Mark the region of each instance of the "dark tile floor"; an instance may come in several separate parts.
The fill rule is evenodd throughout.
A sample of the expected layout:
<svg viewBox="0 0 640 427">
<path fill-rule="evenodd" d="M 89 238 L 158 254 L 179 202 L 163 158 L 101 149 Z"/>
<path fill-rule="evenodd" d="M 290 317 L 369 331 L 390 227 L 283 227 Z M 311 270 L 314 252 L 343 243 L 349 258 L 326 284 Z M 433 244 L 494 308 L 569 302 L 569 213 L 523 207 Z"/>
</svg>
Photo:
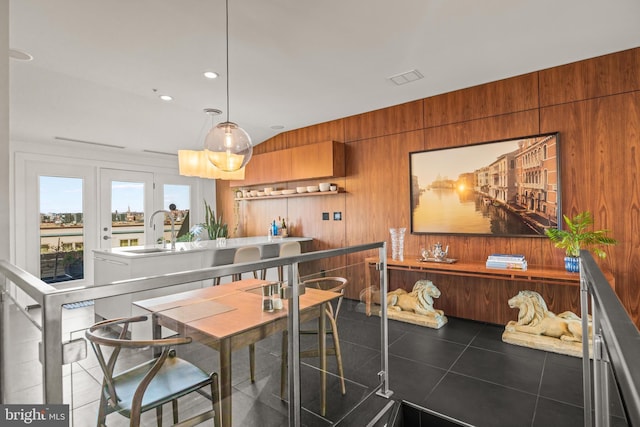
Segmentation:
<svg viewBox="0 0 640 427">
<path fill-rule="evenodd" d="M 581 359 L 511 345 L 501 342 L 502 326 L 449 317 L 449 324 L 437 330 L 389 320 L 389 385 L 393 399 L 404 400 L 476 426 L 583 426 L 582 376 Z M 356 415 L 358 405 L 369 397 L 375 398 L 381 367 L 379 317 L 365 317 L 358 302 L 345 300 L 339 315 L 339 327 L 347 390 L 346 395 L 341 396 L 334 357 L 330 357 L 328 369 L 327 413 L 320 415 L 318 362 L 316 358 L 304 358 L 301 366 L 302 420 L 305 426 L 366 426 L 368 421 Z M 280 358 L 281 336 L 277 334 L 257 343 L 257 370 L 255 383 L 249 381 L 248 351 L 243 349 L 233 353 L 233 426 L 284 426 L 288 424 L 288 406 L 280 397 Z M 100 373 L 90 348 L 88 358 L 65 369 L 65 396 L 73 396 L 73 426 L 95 425 Z M 33 352 L 37 348 L 38 336 L 14 319 L 15 366 L 21 368 L 8 371 L 9 376 L 27 367 L 39 366 Z M 79 337 L 92 318 L 92 307 L 65 311 L 65 339 Z M 179 350 L 182 356 L 196 362 L 208 370 L 217 370 L 217 354 L 197 342 Z M 36 403 L 42 388 L 36 384 L 16 381 L 11 387 L 11 403 Z M 181 403 L 181 410 L 187 413 L 208 407 L 208 402 L 200 398 Z M 124 417 L 112 414 L 107 421 L 110 426 L 128 425 Z M 315 346 L 314 337 L 301 337 L 301 348 Z M 152 413 L 143 420 L 143 425 L 155 425 Z M 614 414 L 623 416 L 619 404 L 612 406 Z M 613 425 L 625 425 L 623 418 L 616 418 Z M 419 427 L 432 425 L 424 422 L 412 425 Z M 369 418 L 375 413 L 363 411 Z"/>
</svg>

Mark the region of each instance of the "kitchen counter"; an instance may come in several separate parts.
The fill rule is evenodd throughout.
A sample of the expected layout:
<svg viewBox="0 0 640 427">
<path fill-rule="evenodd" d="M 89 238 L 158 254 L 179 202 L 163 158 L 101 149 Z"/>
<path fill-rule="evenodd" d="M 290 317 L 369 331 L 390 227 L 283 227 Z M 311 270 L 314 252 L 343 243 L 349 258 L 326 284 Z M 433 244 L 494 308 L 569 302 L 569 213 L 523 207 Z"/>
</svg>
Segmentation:
<svg viewBox="0 0 640 427">
<path fill-rule="evenodd" d="M 169 242 L 165 249 L 160 245 L 154 245 L 122 247 L 107 249 L 98 249 L 94 250 L 94 257 L 105 256 L 127 258 L 139 258 L 165 256 L 180 254 L 235 249 L 247 246 L 271 247 L 278 248 L 280 244 L 293 241 L 304 242 L 311 241 L 313 238 L 303 237 L 290 237 L 282 238 L 280 237 L 270 238 L 266 236 L 255 236 L 253 237 L 231 238 L 226 240 L 223 246 L 218 246 L 219 242 L 216 240 L 205 240 L 197 243 L 177 242 L 175 251 L 171 251 Z M 278 256 L 277 250 L 275 254 L 269 253 L 263 254 L 263 258 Z"/>
</svg>

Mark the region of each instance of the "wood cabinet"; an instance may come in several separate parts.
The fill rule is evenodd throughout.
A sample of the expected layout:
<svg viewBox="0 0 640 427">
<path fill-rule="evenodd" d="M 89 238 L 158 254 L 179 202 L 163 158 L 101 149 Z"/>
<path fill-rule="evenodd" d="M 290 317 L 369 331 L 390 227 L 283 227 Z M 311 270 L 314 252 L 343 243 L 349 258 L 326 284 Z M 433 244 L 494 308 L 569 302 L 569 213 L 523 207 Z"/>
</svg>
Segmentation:
<svg viewBox="0 0 640 427">
<path fill-rule="evenodd" d="M 255 155 L 246 167 L 244 180 L 230 181 L 230 186 L 235 187 L 314 179 L 340 177 L 345 176 L 345 153 L 344 144 L 336 141 L 327 141 L 283 150 L 279 150 Z"/>
<path fill-rule="evenodd" d="M 291 157 L 291 150 L 280 150 L 257 155 L 253 156 L 245 168 L 245 179 L 241 181 L 231 181 L 232 186 L 238 186 L 233 183 L 240 183 L 240 185 L 247 186 L 256 184 L 278 182 L 287 181 L 290 173 Z"/>
<path fill-rule="evenodd" d="M 345 165 L 344 144 L 333 141 L 326 142 L 318 143 L 299 147 L 292 149 L 291 161 L 291 175 L 290 180 L 300 180 L 331 177 L 340 177 L 345 175 Z"/>
</svg>

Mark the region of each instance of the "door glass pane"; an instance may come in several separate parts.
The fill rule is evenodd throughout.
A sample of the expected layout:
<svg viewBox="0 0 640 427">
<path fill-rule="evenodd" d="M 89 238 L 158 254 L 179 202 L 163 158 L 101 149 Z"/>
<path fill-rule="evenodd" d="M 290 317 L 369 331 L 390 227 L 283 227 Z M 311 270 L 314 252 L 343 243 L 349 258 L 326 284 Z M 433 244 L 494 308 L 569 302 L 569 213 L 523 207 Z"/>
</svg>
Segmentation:
<svg viewBox="0 0 640 427">
<path fill-rule="evenodd" d="M 172 211 L 174 217 L 178 240 L 182 237 L 182 235 L 185 240 L 190 227 L 189 215 L 190 209 L 190 193 L 191 189 L 189 185 L 164 184 L 163 187 L 163 209 Z M 165 226 L 165 230 L 164 234 L 165 240 L 170 240 L 171 235 L 170 230 L 170 222 L 166 219 Z"/>
<path fill-rule="evenodd" d="M 145 245 L 145 225 L 144 198 L 145 184 L 141 182 L 112 181 L 111 198 L 112 236 L 111 241 L 113 247 Z"/>
<path fill-rule="evenodd" d="M 47 283 L 54 283 L 84 278 L 84 251 L 83 204 L 82 200 L 83 192 L 83 180 L 78 178 L 39 176 L 40 235 L 40 278 Z"/>
</svg>

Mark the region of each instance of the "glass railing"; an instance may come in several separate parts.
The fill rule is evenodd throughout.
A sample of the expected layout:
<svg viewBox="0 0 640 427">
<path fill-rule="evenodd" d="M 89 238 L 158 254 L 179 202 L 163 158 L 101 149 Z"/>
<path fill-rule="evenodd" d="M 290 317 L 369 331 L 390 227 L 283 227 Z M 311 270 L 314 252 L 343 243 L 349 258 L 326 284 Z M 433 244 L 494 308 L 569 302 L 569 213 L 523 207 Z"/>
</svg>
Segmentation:
<svg viewBox="0 0 640 427">
<path fill-rule="evenodd" d="M 591 344 L 585 339 L 583 343 L 583 366 L 584 412 L 585 426 L 596 426 L 623 425 L 640 426 L 640 367 L 637 363 L 640 359 L 640 333 L 596 263 L 590 252 L 582 249 L 580 266 L 581 288 L 581 301 L 583 325 L 583 336 L 587 336 L 587 331 L 592 330 L 593 338 Z M 591 306 L 591 325 L 588 315 Z M 593 361 L 589 362 L 591 353 Z"/>
<path fill-rule="evenodd" d="M 386 256 L 386 246 L 383 242 L 338 249 L 306 253 L 291 257 L 266 259 L 253 263 L 227 265 L 158 276 L 134 279 L 103 285 L 62 289 L 52 287 L 5 261 L 0 261 L 3 289 L 0 401 L 4 403 L 69 405 L 72 425 L 86 425 L 95 423 L 102 382 L 102 374 L 94 352 L 85 339 L 85 331 L 97 318 L 156 313 L 145 323 L 131 330 L 132 339 L 151 338 L 154 332 L 163 336 L 190 335 L 194 341 L 176 348 L 178 355 L 207 371 L 219 372 L 224 399 L 232 403 L 223 407 L 223 426 L 260 424 L 266 419 L 279 425 L 325 424 L 332 425 L 359 415 L 358 409 L 367 401 L 367 416 L 372 416 L 370 402 L 375 399 L 381 409 L 392 394 L 388 386 L 386 316 L 369 315 L 359 293 L 364 287 L 364 257 L 378 255 L 382 261 Z M 181 292 L 196 293 L 203 291 L 218 293 L 210 297 L 216 306 L 202 313 L 203 304 L 186 307 L 184 327 L 153 328 L 152 322 L 176 307 L 170 301 Z M 282 309 L 264 310 L 262 286 L 275 283 L 283 289 Z M 215 326 L 237 326 L 238 319 L 254 318 L 255 324 L 231 332 L 199 332 L 195 325 L 211 317 Z M 180 402 L 180 418 L 210 406 L 207 392 Z M 234 289 L 227 278 L 234 273 L 266 271 L 266 281 L 251 281 L 251 273 L 245 273 L 243 289 Z M 148 349 L 122 354 L 123 368 L 133 366 L 151 353 Z M 329 277 L 343 278 L 346 284 L 336 295 L 328 293 L 320 282 Z M 242 307 L 232 305 L 248 299 L 250 303 L 249 315 L 236 318 Z M 155 410 L 142 415 L 141 425 L 155 425 Z M 168 306 L 150 310 L 142 302 L 153 299 Z M 386 266 L 380 262 L 380 279 L 386 289 Z M 277 266 L 284 266 L 284 282 L 278 282 Z M 209 287 L 214 277 L 223 277 L 221 286 Z M 164 415 L 167 425 L 172 423 L 169 405 Z M 95 308 L 106 304 L 114 310 L 97 312 Z M 230 291 L 243 293 L 225 297 Z M 294 304 L 296 292 L 300 294 L 298 302 Z M 203 296 L 196 296 L 197 302 L 202 303 Z M 295 285 L 306 282 L 306 289 Z M 213 338 L 218 333 L 226 339 Z M 282 364 L 284 353 L 288 363 Z"/>
</svg>

